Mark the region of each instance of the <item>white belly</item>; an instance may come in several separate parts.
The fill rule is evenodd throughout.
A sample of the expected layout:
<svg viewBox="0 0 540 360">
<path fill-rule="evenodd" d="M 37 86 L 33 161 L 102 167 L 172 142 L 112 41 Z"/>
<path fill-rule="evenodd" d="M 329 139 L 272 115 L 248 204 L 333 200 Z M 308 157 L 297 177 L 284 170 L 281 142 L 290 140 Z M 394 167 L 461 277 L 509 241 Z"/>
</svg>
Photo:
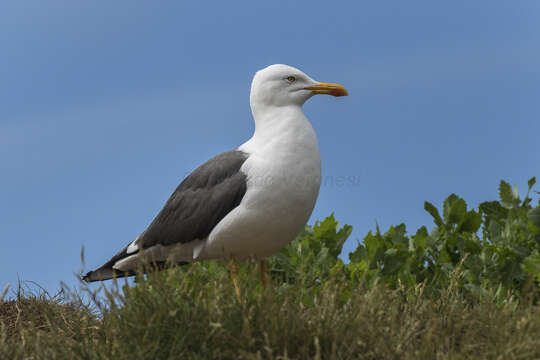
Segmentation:
<svg viewBox="0 0 540 360">
<path fill-rule="evenodd" d="M 251 154 L 244 164 L 241 170 L 248 174 L 248 189 L 240 205 L 224 218 L 210 234 L 200 255 L 199 259 L 228 258 L 233 256 L 237 259 L 252 257 L 261 258 L 272 254 L 293 240 L 303 228 L 311 215 L 318 195 L 321 181 L 321 161 L 314 132 L 312 132 L 310 141 L 300 141 L 296 144 L 288 139 L 275 142 L 269 146 Z"/>
</svg>

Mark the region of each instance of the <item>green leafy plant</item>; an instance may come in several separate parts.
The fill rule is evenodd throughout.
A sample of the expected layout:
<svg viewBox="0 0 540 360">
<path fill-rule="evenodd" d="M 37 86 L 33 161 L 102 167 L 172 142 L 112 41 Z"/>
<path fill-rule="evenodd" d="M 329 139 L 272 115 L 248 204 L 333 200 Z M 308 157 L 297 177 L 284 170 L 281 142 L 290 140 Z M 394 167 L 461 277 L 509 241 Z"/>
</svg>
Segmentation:
<svg viewBox="0 0 540 360">
<path fill-rule="evenodd" d="M 517 190 L 504 181 L 499 182 L 499 200 L 483 202 L 479 206 L 478 210 L 468 209 L 465 200 L 454 194 L 447 197 L 443 204 L 442 213 L 431 203 L 425 201 L 424 208 L 432 217 L 435 225 L 430 233 L 425 226 L 420 227 L 412 237 L 407 235 L 405 224 L 391 227 L 383 234 L 377 225 L 375 233 L 369 232 L 357 249 L 349 254 L 351 272 L 354 276 L 367 278 L 369 282 L 379 281 L 394 287 L 400 284 L 411 286 L 425 282 L 429 291 L 438 294 L 453 281 L 466 293 L 477 296 L 486 295 L 490 289 L 496 289 L 498 294 L 519 294 L 530 281 L 532 275 L 540 282 L 540 206 L 532 207 L 531 190 L 535 183 L 535 177 L 528 181 L 528 190 L 524 199 L 520 200 Z M 457 271 L 460 275 L 457 280 L 454 275 Z"/>
<path fill-rule="evenodd" d="M 334 215 L 332 214 L 321 222 L 317 221 L 313 226 L 306 226 L 302 233 L 290 244 L 269 259 L 271 273 L 276 280 L 286 282 L 292 282 L 300 277 L 305 281 L 315 283 L 323 281 L 327 279 L 332 268 L 343 265 L 343 261 L 338 257 L 342 252 L 343 245 L 352 232 L 352 228 L 349 224 L 339 228 L 339 224 L 335 219 Z"/>
</svg>

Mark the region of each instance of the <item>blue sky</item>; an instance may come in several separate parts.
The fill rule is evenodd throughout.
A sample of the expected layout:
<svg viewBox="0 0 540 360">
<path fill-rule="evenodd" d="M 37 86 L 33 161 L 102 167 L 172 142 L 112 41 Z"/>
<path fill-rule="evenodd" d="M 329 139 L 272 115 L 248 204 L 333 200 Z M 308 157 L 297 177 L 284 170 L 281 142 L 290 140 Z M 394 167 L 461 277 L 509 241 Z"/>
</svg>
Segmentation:
<svg viewBox="0 0 540 360">
<path fill-rule="evenodd" d="M 74 274 L 81 268 L 80 249 L 85 245 L 87 268 L 100 265 L 144 229 L 182 178 L 202 162 L 249 139 L 253 128 L 248 99 L 251 78 L 257 70 L 273 63 L 285 63 L 301 69 L 317 80 L 342 83 L 350 92 L 349 98 L 314 97 L 303 107 L 318 134 L 325 180 L 310 223 L 334 212 L 338 220 L 355 228 L 345 250 L 350 252 L 377 221 L 382 228 L 405 221 L 410 232 L 423 224 L 433 224 L 422 206 L 425 199 L 439 205 L 452 192 L 464 197 L 471 206 L 496 197 L 498 181 L 503 178 L 524 190 L 528 177 L 539 176 L 540 152 L 540 2 L 536 1 L 411 1 L 349 2 L 281 1 L 263 2 L 245 1 L 226 2 L 140 1 L 82 2 L 52 1 L 4 1 L 0 7 L 0 247 L 0 287 L 21 280 L 33 280 L 51 292 L 58 289 L 60 281 L 76 284 Z M 338 184 L 338 177 L 355 179 Z"/>
</svg>

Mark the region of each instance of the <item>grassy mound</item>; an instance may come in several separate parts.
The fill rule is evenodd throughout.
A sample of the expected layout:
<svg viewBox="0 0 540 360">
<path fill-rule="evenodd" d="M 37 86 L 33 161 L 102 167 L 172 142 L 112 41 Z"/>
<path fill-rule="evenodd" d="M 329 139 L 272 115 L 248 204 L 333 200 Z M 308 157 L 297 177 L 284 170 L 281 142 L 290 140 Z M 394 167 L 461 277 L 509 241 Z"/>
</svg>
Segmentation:
<svg viewBox="0 0 540 360">
<path fill-rule="evenodd" d="M 540 201 L 533 204 L 535 178 L 531 178 L 524 200 L 508 183 L 501 181 L 498 200 L 481 203 L 477 210 L 469 208 L 464 200 L 453 194 L 444 201 L 441 213 L 432 203 L 425 203 L 425 209 L 432 215 L 435 226 L 429 233 L 424 225 L 413 235 L 408 234 L 404 224 L 368 233 L 346 263 L 339 257 L 344 243 L 352 231 L 350 226 L 339 227 L 333 216 L 306 228 L 292 243 L 270 258 L 271 285 L 266 292 L 261 288 L 256 263 L 242 263 L 240 270 L 241 298 L 237 299 L 226 267 L 220 262 L 205 262 L 136 277 L 135 286 L 120 282 L 93 290 L 82 284 L 78 294 L 67 289 L 56 297 L 19 291 L 11 301 L 0 301 L 0 359 L 363 359 L 523 359 L 540 358 L 540 214 Z"/>
<path fill-rule="evenodd" d="M 426 295 L 421 285 L 412 290 L 392 289 L 379 285 L 358 288 L 352 292 L 336 279 L 329 280 L 324 285 L 307 287 L 301 278 L 290 284 L 273 284 L 265 293 L 261 287 L 254 264 L 244 264 L 241 271 L 242 299 L 238 301 L 226 270 L 218 264 L 213 264 L 221 270 L 208 273 L 208 267 L 196 265 L 186 270 L 172 270 L 152 275 L 135 286 L 114 286 L 96 298 L 92 306 L 86 305 L 75 295 L 52 298 L 41 296 L 21 297 L 0 303 L 0 358 L 13 359 L 314 359 L 514 359 L 540 358 L 540 307 L 534 304 L 509 300 L 502 305 L 487 299 L 471 301 L 451 287 L 437 299 Z"/>
</svg>

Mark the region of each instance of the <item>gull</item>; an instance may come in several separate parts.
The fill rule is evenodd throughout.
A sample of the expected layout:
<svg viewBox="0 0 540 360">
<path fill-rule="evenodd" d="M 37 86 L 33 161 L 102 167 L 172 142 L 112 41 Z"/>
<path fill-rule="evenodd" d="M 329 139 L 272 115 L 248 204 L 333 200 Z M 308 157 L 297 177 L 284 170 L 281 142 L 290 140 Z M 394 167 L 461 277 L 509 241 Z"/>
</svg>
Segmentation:
<svg viewBox="0 0 540 360">
<path fill-rule="evenodd" d="M 314 208 L 321 184 L 321 162 L 316 133 L 302 110 L 302 105 L 315 94 L 326 94 L 338 97 L 348 95 L 346 89 L 338 84 L 319 82 L 294 67 L 281 64 L 274 64 L 256 72 L 251 85 L 250 104 L 255 125 L 253 137 L 235 149 L 219 154 L 197 168 L 180 183 L 150 225 L 138 236 L 102 266 L 86 274 L 82 280 L 89 282 L 134 275 L 141 263 L 149 264 L 158 269 L 163 269 L 168 264 L 183 264 L 212 259 L 229 260 L 231 273 L 237 296 L 240 297 L 236 260 L 254 258 L 261 261 L 261 275 L 265 288 L 267 280 L 265 259 L 292 241 L 304 227 Z"/>
</svg>

